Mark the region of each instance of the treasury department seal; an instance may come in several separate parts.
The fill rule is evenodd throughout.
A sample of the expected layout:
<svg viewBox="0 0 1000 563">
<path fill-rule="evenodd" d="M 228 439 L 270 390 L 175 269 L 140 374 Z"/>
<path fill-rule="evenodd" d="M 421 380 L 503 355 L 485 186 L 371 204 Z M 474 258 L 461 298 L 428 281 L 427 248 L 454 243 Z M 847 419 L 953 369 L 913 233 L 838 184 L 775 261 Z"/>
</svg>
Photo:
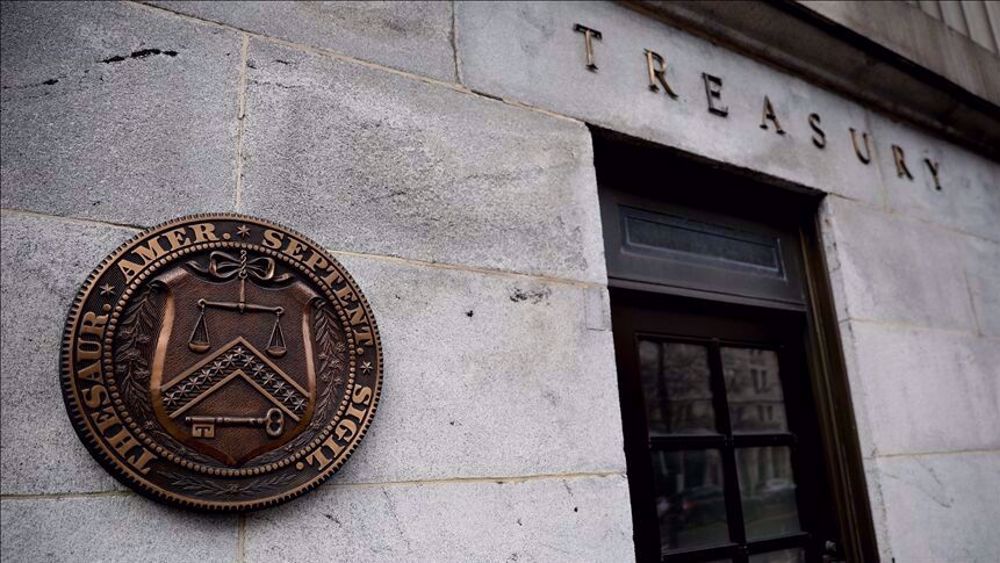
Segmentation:
<svg viewBox="0 0 1000 563">
<path fill-rule="evenodd" d="M 205 510 L 251 510 L 280 503 L 307 492 L 338 470 L 357 446 L 372 421 L 381 389 L 382 355 L 378 332 L 369 304 L 342 265 L 309 238 L 267 221 L 231 213 L 181 217 L 143 232 L 116 250 L 86 279 L 68 314 L 62 349 L 61 382 L 68 413 L 78 435 L 96 459 L 117 478 L 145 496 L 178 505 Z"/>
</svg>

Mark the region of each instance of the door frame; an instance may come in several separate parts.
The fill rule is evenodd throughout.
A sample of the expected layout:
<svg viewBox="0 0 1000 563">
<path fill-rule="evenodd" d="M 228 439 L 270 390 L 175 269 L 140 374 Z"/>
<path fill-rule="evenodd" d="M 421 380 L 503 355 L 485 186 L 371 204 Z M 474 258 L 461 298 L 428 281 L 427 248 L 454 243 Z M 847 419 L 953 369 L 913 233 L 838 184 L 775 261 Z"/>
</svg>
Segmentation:
<svg viewBox="0 0 1000 563">
<path fill-rule="evenodd" d="M 687 153 L 591 126 L 599 190 L 628 188 L 671 205 L 698 205 L 702 208 L 731 213 L 749 203 L 754 210 L 792 227 L 798 238 L 797 257 L 801 264 L 804 289 L 805 339 L 803 345 L 824 462 L 828 470 L 827 480 L 842 541 L 841 551 L 848 562 L 879 561 L 879 555 L 845 359 L 822 234 L 820 207 L 825 193 L 745 169 L 739 169 Z M 609 268 L 608 285 L 611 290 L 630 289 L 781 309 L 780 302 L 765 303 L 753 298 L 730 297 L 620 278 Z M 682 183 L 693 178 L 695 190 L 663 190 L 662 186 L 675 179 Z M 723 196 L 702 187 L 713 182 L 726 183 Z M 736 198 L 735 202 L 722 200 L 729 196 Z M 648 183 L 658 184 L 652 190 Z"/>
<path fill-rule="evenodd" d="M 827 275 L 828 270 L 820 233 L 821 226 L 818 211 L 813 212 L 813 220 L 799 229 L 808 299 L 806 357 L 825 459 L 830 468 L 828 475 L 832 498 L 840 525 L 845 556 L 848 561 L 880 561 L 850 388 L 831 284 Z"/>
</svg>

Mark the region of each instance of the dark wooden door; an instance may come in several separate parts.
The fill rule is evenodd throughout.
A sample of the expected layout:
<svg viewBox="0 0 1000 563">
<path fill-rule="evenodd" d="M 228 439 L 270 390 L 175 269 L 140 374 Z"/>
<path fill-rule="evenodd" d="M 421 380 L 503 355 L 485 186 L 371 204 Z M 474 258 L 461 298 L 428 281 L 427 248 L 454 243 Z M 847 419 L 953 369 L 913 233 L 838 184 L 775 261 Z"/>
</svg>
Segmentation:
<svg viewBox="0 0 1000 563">
<path fill-rule="evenodd" d="M 763 563 L 820 561 L 836 552 L 836 520 L 826 483 L 826 474 L 804 352 L 806 317 L 802 312 L 730 304 L 615 288 L 611 292 L 613 323 L 637 556 L 640 561 L 725 561 Z"/>
</svg>

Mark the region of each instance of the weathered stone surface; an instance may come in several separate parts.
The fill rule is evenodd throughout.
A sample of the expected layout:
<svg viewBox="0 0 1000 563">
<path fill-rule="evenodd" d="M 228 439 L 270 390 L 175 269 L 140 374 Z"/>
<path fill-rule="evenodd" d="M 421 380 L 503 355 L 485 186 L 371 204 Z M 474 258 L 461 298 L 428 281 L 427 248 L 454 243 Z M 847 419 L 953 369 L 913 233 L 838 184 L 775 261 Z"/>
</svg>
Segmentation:
<svg viewBox="0 0 1000 563">
<path fill-rule="evenodd" d="M 582 125 L 378 70 L 252 41 L 250 55 L 257 67 L 249 70 L 244 150 L 246 157 L 242 210 L 278 220 L 311 234 L 328 248 L 396 256 L 600 282 L 606 279 L 590 135 Z"/>
<path fill-rule="evenodd" d="M 893 561 L 892 547 L 888 533 L 887 516 L 885 510 L 885 503 L 882 492 L 881 481 L 882 477 L 879 472 L 878 460 L 874 458 L 868 458 L 863 460 L 864 471 L 875 533 L 878 553 L 881 561 Z"/>
<path fill-rule="evenodd" d="M 171 15 L 124 3 L 4 3 L 2 15 L 2 102 L 0 136 L 3 158 L 0 168 L 1 206 L 136 225 L 152 224 L 180 213 L 231 209 L 233 198 L 237 87 L 241 43 L 236 33 L 183 21 Z"/>
<path fill-rule="evenodd" d="M 1000 242 L 1000 165 L 940 140 L 874 114 L 871 119 L 873 136 L 877 139 L 882 150 L 877 161 L 886 187 L 887 205 L 890 211 L 932 222 Z M 937 188 L 928 160 L 937 168 L 941 190 Z M 901 152 L 903 165 L 897 165 L 892 148 L 895 144 Z"/>
<path fill-rule="evenodd" d="M 0 501 L 1 527 L 4 561 L 78 562 L 82 561 L 121 562 L 141 561 L 213 562 L 236 561 L 238 537 L 236 517 L 231 515 L 201 515 L 166 507 L 133 495 L 34 499 L 4 499 Z"/>
<path fill-rule="evenodd" d="M 247 524 L 245 560 L 414 559 L 629 560 L 632 548 L 603 257 L 589 135 L 582 124 L 322 54 L 317 48 L 448 81 L 455 80 L 448 35 L 451 4 L 269 6 L 170 3 L 165 7 L 275 37 L 251 39 L 242 210 L 289 223 L 339 253 L 373 302 L 386 347 L 386 385 L 379 416 L 358 453 L 326 487 L 284 507 L 251 515 Z M 473 88 L 835 194 L 824 205 L 824 232 L 882 560 L 997 560 L 998 437 L 1000 326 L 1000 178 L 997 166 L 769 68 L 612 4 L 460 4 L 457 15 L 466 82 Z M 240 34 L 156 8 L 124 4 L 2 4 L 2 206 L 139 225 L 188 212 L 233 209 Z M 4 211 L 2 233 L 0 448 L 3 560 L 233 560 L 239 557 L 236 520 L 183 514 L 127 494 L 91 460 L 67 423 L 57 384 L 59 340 L 68 303 L 89 269 L 131 232 L 93 224 Z M 648 90 L 643 47 L 662 53 L 679 100 Z M 583 67 L 583 36 L 571 29 L 578 22 L 602 30 L 595 74 Z M 722 77 L 726 119 L 707 112 L 702 71 Z M 763 95 L 769 96 L 788 135 L 759 128 Z M 859 162 L 847 128 L 871 133 L 872 163 Z M 813 147 L 807 116 L 820 113 L 828 147 Z M 898 177 L 890 145 L 902 146 L 915 179 Z M 935 190 L 923 157 L 940 162 L 942 191 Z M 442 267 L 354 252 L 449 263 Z M 331 33 L 330 18 L 346 22 Z M 280 47 L 287 40 L 310 47 Z"/>
<path fill-rule="evenodd" d="M 879 212 L 840 198 L 831 198 L 827 203 L 831 220 L 828 248 L 832 247 L 836 253 L 841 296 L 846 312 L 851 318 L 908 323 L 931 327 L 975 331 L 976 324 L 971 310 L 969 293 L 963 272 L 963 258 L 959 234 L 921 222 L 906 219 L 898 215 Z"/>
<path fill-rule="evenodd" d="M 823 248 L 823 253 L 833 299 L 835 312 L 838 323 L 850 317 L 847 306 L 846 282 L 840 261 L 840 253 L 837 248 L 838 234 L 834 226 L 834 210 L 840 207 L 840 200 L 835 197 L 826 197 L 821 201 L 817 213 L 820 237 Z"/>
<path fill-rule="evenodd" d="M 332 553 L 341 560 L 380 561 L 622 561 L 634 559 L 627 481 L 621 474 L 605 477 L 551 478 L 504 482 L 457 482 L 324 488 L 292 505 L 251 515 L 246 522 L 246 561 L 329 561 Z"/>
<path fill-rule="evenodd" d="M 417 1 L 396 3 L 334 1 L 314 2 L 224 2 L 199 1 L 191 2 L 165 1 L 152 3 L 170 10 L 237 27 L 249 31 L 336 52 L 369 61 L 447 81 L 456 80 L 454 52 L 452 44 L 452 2 Z"/>
<path fill-rule="evenodd" d="M 876 204 L 883 202 L 882 186 L 876 164 L 863 164 L 855 154 L 848 128 L 867 132 L 868 113 L 858 106 L 768 66 L 733 53 L 611 2 L 505 3 L 460 2 L 456 4 L 457 41 L 462 81 L 472 89 L 573 116 L 603 126 L 738 166 L 757 170 L 825 191 Z M 646 48 L 661 54 L 667 62 L 667 80 L 678 96 L 676 100 L 650 89 L 645 54 Z M 723 79 L 720 106 L 728 106 L 728 117 L 709 114 L 703 72 Z M 577 23 L 603 32 L 601 41 L 594 40 L 597 73 L 586 68 L 583 34 L 573 30 Z M 761 129 L 763 105 L 767 95 L 786 135 L 777 135 L 772 123 Z M 809 114 L 819 114 L 827 145 L 822 150 L 813 145 Z M 873 143 L 873 160 L 889 147 Z"/>
<path fill-rule="evenodd" d="M 594 287 L 587 290 L 585 294 L 586 306 L 586 315 L 587 329 L 594 330 L 610 331 L 612 328 L 610 310 L 610 303 L 608 291 L 605 287 Z"/>
<path fill-rule="evenodd" d="M 882 479 L 882 493 L 885 498 L 889 538 L 896 561 L 960 561 L 974 563 L 996 562 L 1000 556 L 1000 535 L 996 531 L 996 524 L 1000 519 L 1000 471 L 1000 454 L 994 451 L 910 457 L 906 456 L 880 458 L 878 462 Z"/>
<path fill-rule="evenodd" d="M 1000 243 L 966 236 L 963 240 L 965 260 L 965 271 L 972 299 L 972 303 L 979 331 L 987 336 L 1000 337 Z"/>
<path fill-rule="evenodd" d="M 563 283 L 546 283 L 521 276 L 486 274 L 348 255 L 340 257 L 369 299 L 378 322 L 385 353 L 384 388 L 377 419 L 357 452 L 332 482 L 378 482 L 469 477 L 486 477 L 625 470 L 612 338 L 609 330 L 590 330 L 587 320 L 587 293 L 594 290 Z"/>
<path fill-rule="evenodd" d="M 877 454 L 869 413 L 871 408 L 869 402 L 879 400 L 875 397 L 869 397 L 860 375 L 856 341 L 853 328 L 853 323 L 848 320 L 841 320 L 838 325 L 848 379 L 850 386 L 851 400 L 855 426 L 858 436 L 862 458 L 872 458 Z"/>
<path fill-rule="evenodd" d="M 130 230 L 34 216 L 15 212 L 3 212 L 0 232 L 3 242 L 1 257 L 4 283 L 0 287 L 0 354 L 2 392 L 0 396 L 0 434 L 3 438 L 0 448 L 0 490 L 5 494 L 53 493 L 102 491 L 122 487 L 93 460 L 72 429 L 66 413 L 59 385 L 59 360 L 61 339 L 67 313 L 79 286 L 101 259 L 133 234 Z"/>
<path fill-rule="evenodd" d="M 983 339 L 969 333 L 899 327 L 851 320 L 854 347 L 857 355 L 857 368 L 853 382 L 862 386 L 868 410 L 869 427 L 878 455 L 981 449 L 1000 449 L 1000 381 L 996 376 L 1000 358 L 1000 339 Z"/>
</svg>

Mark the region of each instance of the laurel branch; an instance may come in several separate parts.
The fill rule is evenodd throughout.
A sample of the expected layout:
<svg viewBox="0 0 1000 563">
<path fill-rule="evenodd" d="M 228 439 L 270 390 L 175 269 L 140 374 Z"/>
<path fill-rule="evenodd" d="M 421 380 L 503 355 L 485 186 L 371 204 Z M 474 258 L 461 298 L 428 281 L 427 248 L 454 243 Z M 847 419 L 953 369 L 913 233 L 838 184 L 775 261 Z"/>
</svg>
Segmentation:
<svg viewBox="0 0 1000 563">
<path fill-rule="evenodd" d="M 298 476 L 294 473 L 288 472 L 286 473 L 279 473 L 242 482 L 225 481 L 198 476 L 184 475 L 173 473 L 166 473 L 165 475 L 176 489 L 198 496 L 209 497 L 224 497 L 228 498 L 254 496 L 282 487 L 291 482 Z"/>
<path fill-rule="evenodd" d="M 255 459 L 254 463 L 269 463 L 305 446 L 314 436 L 314 432 L 327 423 L 331 408 L 336 402 L 332 400 L 335 395 L 334 391 L 343 384 L 342 374 L 347 361 L 347 350 L 344 338 L 340 330 L 336 315 L 329 303 L 322 298 L 316 298 L 312 301 L 314 338 L 317 345 L 319 364 L 318 377 L 321 389 L 311 421 L 307 429 L 282 448 L 263 455 Z"/>
<path fill-rule="evenodd" d="M 118 345 L 115 352 L 115 370 L 121 390 L 130 412 L 137 414 L 144 421 L 143 430 L 154 436 L 156 440 L 188 457 L 201 463 L 217 464 L 215 460 L 185 447 L 168 434 L 156 421 L 149 395 L 151 373 L 149 367 L 153 341 L 159 319 L 160 299 L 164 289 L 163 284 L 154 280 L 136 296 L 125 312 L 116 339 Z"/>
</svg>

